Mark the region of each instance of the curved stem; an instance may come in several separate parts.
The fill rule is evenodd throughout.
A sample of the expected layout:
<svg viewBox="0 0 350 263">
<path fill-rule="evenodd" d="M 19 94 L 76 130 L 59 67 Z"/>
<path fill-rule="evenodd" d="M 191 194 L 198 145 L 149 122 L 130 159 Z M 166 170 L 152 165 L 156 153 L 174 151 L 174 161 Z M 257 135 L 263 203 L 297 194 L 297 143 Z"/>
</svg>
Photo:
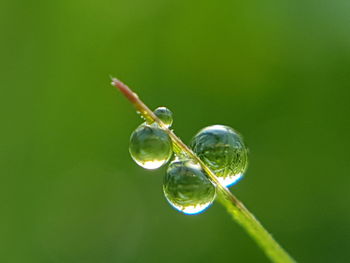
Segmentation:
<svg viewBox="0 0 350 263">
<path fill-rule="evenodd" d="M 134 106 L 141 115 L 148 123 L 156 122 L 160 127 L 166 131 L 172 140 L 176 152 L 181 152 L 186 154 L 190 158 L 201 165 L 202 169 L 206 172 L 209 178 L 216 186 L 218 199 L 235 221 L 239 223 L 256 242 L 262 249 L 272 262 L 281 263 L 290 263 L 295 262 L 288 254 L 267 231 L 248 209 L 229 191 L 229 189 L 221 184 L 216 176 L 202 161 L 194 152 L 175 135 L 173 131 L 168 129 L 166 125 L 147 107 L 129 87 L 117 79 L 112 78 L 112 85 L 119 89 Z"/>
</svg>

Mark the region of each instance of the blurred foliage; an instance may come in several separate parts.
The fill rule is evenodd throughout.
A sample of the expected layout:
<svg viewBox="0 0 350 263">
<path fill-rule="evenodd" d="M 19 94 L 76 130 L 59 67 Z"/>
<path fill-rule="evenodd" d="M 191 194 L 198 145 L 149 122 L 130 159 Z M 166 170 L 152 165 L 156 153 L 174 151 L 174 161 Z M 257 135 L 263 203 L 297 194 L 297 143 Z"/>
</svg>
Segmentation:
<svg viewBox="0 0 350 263">
<path fill-rule="evenodd" d="M 67 263 L 90 262 L 268 262 L 264 255 L 217 203 L 202 215 L 186 216 L 178 213 L 167 204 L 161 188 L 164 169 L 154 172 L 146 171 L 134 164 L 128 153 L 129 136 L 141 121 L 126 100 L 111 87 L 108 75 L 112 74 L 130 84 L 150 107 L 167 106 L 174 112 L 174 130 L 186 143 L 202 127 L 213 124 L 230 125 L 243 134 L 250 149 L 250 164 L 246 177 L 232 189 L 299 262 L 348 262 L 350 255 L 349 169 L 350 21 L 350 2 L 345 0 L 267 1 L 159 1 L 155 0 L 111 1 L 82 1 L 4 0 L 0 7 L 1 136 L 0 149 L 1 201 L 0 234 L 0 262 L 63 262 Z"/>
</svg>

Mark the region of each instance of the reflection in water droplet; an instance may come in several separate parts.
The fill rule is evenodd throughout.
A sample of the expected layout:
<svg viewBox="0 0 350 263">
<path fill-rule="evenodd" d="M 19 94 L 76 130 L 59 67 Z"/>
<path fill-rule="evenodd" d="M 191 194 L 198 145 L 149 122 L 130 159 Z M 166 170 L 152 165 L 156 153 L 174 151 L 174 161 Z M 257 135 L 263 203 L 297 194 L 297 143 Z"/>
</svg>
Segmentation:
<svg viewBox="0 0 350 263">
<path fill-rule="evenodd" d="M 173 203 L 170 204 L 177 209 L 185 214 L 192 215 L 200 213 L 204 211 L 211 203 L 194 205 L 195 206 L 188 206 L 182 207 L 184 206 L 178 206 Z"/>
<path fill-rule="evenodd" d="M 137 164 L 146 169 L 156 169 L 160 167 L 165 164 L 164 160 L 159 160 L 161 161 L 156 160 L 148 161 L 142 161 L 136 160 L 134 159 Z"/>
<path fill-rule="evenodd" d="M 231 186 L 235 184 L 240 180 L 243 178 L 243 174 L 242 173 L 238 173 L 240 174 L 229 175 L 225 177 L 217 177 L 220 183 L 225 186 Z"/>
<path fill-rule="evenodd" d="M 156 169 L 168 162 L 172 154 L 172 143 L 170 138 L 166 132 L 158 127 L 154 126 L 150 126 L 146 124 L 141 124 L 132 134 L 130 140 L 129 151 L 134 161 L 139 165 L 144 168 L 149 169 Z"/>
<path fill-rule="evenodd" d="M 163 189 L 166 198 L 171 205 L 178 210 L 186 214 L 196 214 L 202 212 L 211 205 L 215 198 L 216 193 L 214 185 L 209 180 L 204 172 L 199 165 L 196 164 L 189 160 L 174 160 L 169 166 L 166 174 L 164 178 Z"/>
<path fill-rule="evenodd" d="M 205 128 L 198 132 L 192 140 L 190 146 L 197 155 L 216 175 L 222 184 L 226 186 L 230 186 L 238 182 L 242 178 L 248 164 L 247 150 L 240 135 L 231 128 L 223 125 L 214 125 Z"/>
</svg>

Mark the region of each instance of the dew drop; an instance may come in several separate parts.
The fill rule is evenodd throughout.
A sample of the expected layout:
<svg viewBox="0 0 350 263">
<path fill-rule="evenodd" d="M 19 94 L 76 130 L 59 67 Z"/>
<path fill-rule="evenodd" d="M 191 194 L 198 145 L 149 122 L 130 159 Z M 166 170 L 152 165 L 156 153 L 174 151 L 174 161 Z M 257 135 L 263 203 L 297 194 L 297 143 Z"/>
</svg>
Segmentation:
<svg viewBox="0 0 350 263">
<path fill-rule="evenodd" d="M 216 192 L 214 185 L 210 182 L 205 173 L 200 166 L 194 163 L 190 160 L 181 160 L 175 159 L 169 166 L 163 182 L 163 189 L 166 199 L 174 208 L 186 214 L 196 214 L 202 212 L 211 205 L 215 198 Z"/>
<path fill-rule="evenodd" d="M 173 115 L 171 111 L 168 108 L 164 107 L 158 107 L 158 108 L 154 110 L 154 114 L 168 127 L 170 127 L 172 125 L 173 121 Z"/>
<path fill-rule="evenodd" d="M 192 140 L 190 146 L 197 155 L 217 176 L 221 183 L 226 186 L 231 186 L 237 182 L 242 178 L 248 164 L 247 150 L 240 135 L 231 128 L 223 125 L 212 125 L 214 126 L 209 126 L 199 131 Z"/>
<path fill-rule="evenodd" d="M 130 140 L 129 151 L 133 159 L 137 164 L 146 169 L 156 169 L 168 162 L 171 157 L 172 153 L 172 143 L 170 138 L 166 132 L 160 128 L 152 125 L 142 124 L 132 133 Z"/>
</svg>

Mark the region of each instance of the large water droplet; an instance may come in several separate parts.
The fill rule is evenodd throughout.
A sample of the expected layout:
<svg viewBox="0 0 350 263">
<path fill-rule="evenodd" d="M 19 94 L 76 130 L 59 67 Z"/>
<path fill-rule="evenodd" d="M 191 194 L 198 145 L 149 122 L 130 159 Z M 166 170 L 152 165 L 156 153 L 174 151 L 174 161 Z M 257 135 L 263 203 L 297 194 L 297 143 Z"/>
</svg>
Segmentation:
<svg viewBox="0 0 350 263">
<path fill-rule="evenodd" d="M 231 128 L 227 126 L 219 125 L 212 125 L 214 126 L 209 126 L 199 131 L 192 140 L 190 146 L 197 155 L 216 175 L 221 183 L 226 186 L 232 185 L 239 181 L 242 178 L 247 166 L 248 161 L 247 154 L 247 150 L 240 135 Z"/>
<path fill-rule="evenodd" d="M 168 162 L 172 154 L 172 143 L 170 138 L 166 132 L 160 128 L 153 125 L 151 126 L 145 124 L 141 124 L 132 134 L 130 140 L 129 151 L 134 161 L 139 165 L 144 168 L 149 169 L 156 169 Z"/>
<path fill-rule="evenodd" d="M 164 178 L 163 189 L 166 198 L 171 205 L 178 210 L 186 214 L 196 214 L 201 212 L 210 206 L 215 198 L 216 192 L 214 185 L 209 180 L 204 172 L 199 165 L 196 164 L 189 160 L 174 160 L 169 166 L 166 174 Z"/>
<path fill-rule="evenodd" d="M 154 110 L 154 114 L 168 127 L 170 127 L 172 125 L 173 121 L 173 115 L 171 111 L 168 108 L 164 107 L 158 107 L 158 108 Z"/>
</svg>

